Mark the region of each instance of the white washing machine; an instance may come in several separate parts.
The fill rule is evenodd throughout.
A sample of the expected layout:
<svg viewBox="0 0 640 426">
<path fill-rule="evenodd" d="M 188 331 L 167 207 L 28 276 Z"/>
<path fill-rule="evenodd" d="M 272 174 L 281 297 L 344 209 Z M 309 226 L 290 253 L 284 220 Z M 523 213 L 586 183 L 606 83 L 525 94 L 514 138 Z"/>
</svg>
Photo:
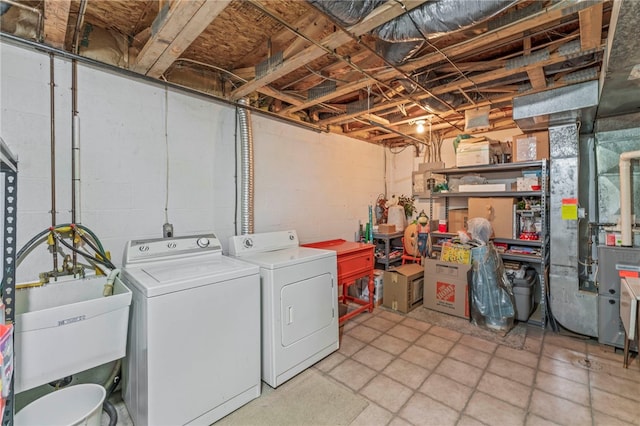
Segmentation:
<svg viewBox="0 0 640 426">
<path fill-rule="evenodd" d="M 272 387 L 276 387 L 338 349 L 337 267 L 335 251 L 301 247 L 295 230 L 278 232 L 249 234 L 230 238 L 230 254 L 259 266 L 262 292 L 262 380 Z"/>
<path fill-rule="evenodd" d="M 122 273 L 122 279 L 132 291 L 132 298 L 127 353 L 123 368 L 123 398 L 135 426 L 151 425 L 155 426 L 192 424 L 209 425 L 260 395 L 260 289 L 259 268 L 255 265 L 222 255 L 220 243 L 213 233 L 183 237 L 129 241 L 125 248 Z"/>
</svg>

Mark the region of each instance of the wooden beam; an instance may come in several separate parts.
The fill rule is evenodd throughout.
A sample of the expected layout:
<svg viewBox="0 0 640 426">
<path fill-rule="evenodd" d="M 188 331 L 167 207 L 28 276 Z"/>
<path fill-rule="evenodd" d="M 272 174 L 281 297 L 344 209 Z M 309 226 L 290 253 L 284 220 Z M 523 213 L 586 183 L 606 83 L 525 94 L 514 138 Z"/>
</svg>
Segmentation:
<svg viewBox="0 0 640 426">
<path fill-rule="evenodd" d="M 318 25 L 317 21 L 319 18 L 318 14 L 312 13 L 305 16 L 303 22 L 296 23 L 296 27 L 301 28 L 300 32 L 309 38 L 316 39 L 321 36 L 324 29 L 323 25 Z M 296 37 L 296 39 L 287 46 L 283 51 L 283 58 L 286 60 L 305 49 L 308 48 L 310 43 L 302 37 Z M 282 31 L 285 32 L 290 33 L 287 29 Z"/>
<path fill-rule="evenodd" d="M 157 78 L 161 76 L 171 65 L 227 6 L 232 0 L 218 0 L 214 1 L 198 0 L 175 0 L 163 8 L 154 21 L 152 28 L 154 30 L 151 36 L 137 57 L 132 67 L 134 71 Z"/>
<path fill-rule="evenodd" d="M 71 0 L 46 0 L 44 3 L 44 40 L 46 44 L 59 49 L 64 49 L 66 34 L 68 23 Z"/>
<path fill-rule="evenodd" d="M 523 41 L 523 54 L 526 55 L 530 55 L 531 51 L 532 45 L 531 37 L 526 37 Z"/>
<path fill-rule="evenodd" d="M 432 88 L 430 92 L 437 96 L 446 93 L 459 90 L 502 79 L 521 72 L 528 72 L 536 68 L 548 66 L 561 63 L 567 60 L 567 57 L 558 53 L 550 54 L 548 59 L 537 62 L 532 64 L 508 69 L 504 68 L 480 74 L 468 79 L 456 81 Z M 396 101 L 376 104 L 369 109 L 369 112 L 374 113 L 381 110 L 387 109 L 410 102 L 416 102 L 431 96 L 423 93 L 422 95 L 413 96 L 411 100 L 401 99 Z M 318 124 L 324 125 L 331 124 L 335 122 L 343 121 L 351 116 L 357 116 L 357 114 L 346 114 L 338 117 L 333 117 L 322 121 Z M 581 53 L 585 54 L 604 49 L 604 44 L 597 49 L 593 49 Z M 300 109 L 299 105 L 296 109 Z M 342 88 L 339 90 L 346 90 Z"/>
<path fill-rule="evenodd" d="M 527 73 L 532 86 L 535 89 L 539 89 L 544 88 L 547 86 L 545 74 L 543 67 L 539 67 L 528 70 L 527 69 Z"/>
<path fill-rule="evenodd" d="M 402 3 L 391 0 L 375 9 L 372 13 L 357 24 L 348 28 L 348 34 L 342 31 L 335 32 L 320 41 L 321 45 L 330 50 L 334 50 L 352 40 L 351 36 L 360 36 L 370 31 L 380 25 L 403 14 L 408 11 L 422 4 L 427 0 L 407 0 Z M 231 93 L 231 100 L 237 100 L 278 79 L 326 54 L 326 50 L 315 44 L 296 54 L 286 61 L 276 70 L 261 78 L 250 81 Z M 275 12 L 267 11 L 263 5 L 255 0 L 248 0 L 253 2 L 259 9 L 264 10 L 269 14 L 275 14 Z"/>
<path fill-rule="evenodd" d="M 585 50 L 590 49 L 600 45 L 602 34 L 603 3 L 599 3 L 587 9 L 581 10 L 579 13 L 581 49 Z"/>
<path fill-rule="evenodd" d="M 571 0 L 561 0 L 561 1 L 527 18 L 482 34 L 472 39 L 439 49 L 441 52 L 451 59 L 457 56 L 473 52 L 512 36 L 530 31 L 540 26 L 566 18 L 569 11 L 575 13 L 576 3 Z M 416 69 L 432 65 L 443 60 L 442 53 L 434 52 L 412 61 L 408 64 L 400 67 L 403 72 L 411 72 Z M 367 79 L 363 79 L 342 87 L 341 91 L 347 93 L 355 91 L 367 86 L 371 82 Z M 304 103 L 290 110 L 290 112 L 311 107 L 316 104 L 321 103 L 333 98 L 330 94 Z M 400 75 L 396 70 L 390 69 L 376 74 L 375 78 L 383 81 L 387 81 Z"/>
</svg>

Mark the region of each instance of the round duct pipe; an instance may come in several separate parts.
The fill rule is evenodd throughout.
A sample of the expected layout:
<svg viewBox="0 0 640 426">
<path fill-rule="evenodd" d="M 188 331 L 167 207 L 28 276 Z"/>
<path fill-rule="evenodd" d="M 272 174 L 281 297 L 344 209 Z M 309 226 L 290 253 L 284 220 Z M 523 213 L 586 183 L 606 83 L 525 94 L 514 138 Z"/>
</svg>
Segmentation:
<svg viewBox="0 0 640 426">
<path fill-rule="evenodd" d="M 622 240 L 621 245 L 625 247 L 630 247 L 633 245 L 632 230 L 632 225 L 631 221 L 632 217 L 631 204 L 631 175 L 630 171 L 631 165 L 631 160 L 636 159 L 640 159 L 640 150 L 638 151 L 633 151 L 625 152 L 620 155 L 619 165 L 620 173 L 620 200 L 621 204 L 620 209 L 620 218 L 621 234 Z"/>
<path fill-rule="evenodd" d="M 248 105 L 248 99 L 241 99 L 237 108 L 237 112 L 239 120 L 241 151 L 241 234 L 247 234 L 254 233 L 254 166 L 253 143 L 250 109 L 242 107 Z"/>
</svg>

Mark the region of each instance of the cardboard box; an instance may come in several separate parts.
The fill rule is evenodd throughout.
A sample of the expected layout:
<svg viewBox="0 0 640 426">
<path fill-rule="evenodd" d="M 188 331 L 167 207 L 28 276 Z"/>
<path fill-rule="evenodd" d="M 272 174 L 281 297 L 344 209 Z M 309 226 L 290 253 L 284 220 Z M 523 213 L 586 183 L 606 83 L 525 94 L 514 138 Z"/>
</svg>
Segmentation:
<svg viewBox="0 0 640 426">
<path fill-rule="evenodd" d="M 472 265 L 455 264 L 432 259 L 425 259 L 424 306 L 430 309 L 465 318 L 469 318 L 468 278 L 468 274 Z"/>
<path fill-rule="evenodd" d="M 399 266 L 384 273 L 383 294 L 383 306 L 405 313 L 409 312 L 417 307 L 421 306 L 424 292 L 424 270 L 422 266 L 418 264 L 412 263 Z"/>
<path fill-rule="evenodd" d="M 460 230 L 466 230 L 467 226 L 468 216 L 468 209 L 455 209 L 453 210 L 449 210 L 448 215 L 448 228 L 449 232 L 455 233 Z"/>
<path fill-rule="evenodd" d="M 515 212 L 516 198 L 509 197 L 501 198 L 478 198 L 470 197 L 468 200 L 469 218 L 480 217 L 486 218 L 490 221 L 493 228 L 493 236 L 496 238 L 514 238 L 515 226 L 514 216 Z"/>
<path fill-rule="evenodd" d="M 396 225 L 394 224 L 379 224 L 378 227 L 378 233 L 387 234 L 395 233 L 396 231 Z"/>
<path fill-rule="evenodd" d="M 549 136 L 548 131 L 543 131 L 513 136 L 512 151 L 512 161 L 515 162 L 540 160 L 549 158 Z"/>
<path fill-rule="evenodd" d="M 456 166 L 459 167 L 490 164 L 490 144 L 487 140 L 482 142 L 469 143 L 461 142 L 456 149 Z"/>
<path fill-rule="evenodd" d="M 539 179 L 536 177 L 518 177 L 516 180 L 516 190 L 519 191 L 532 191 L 532 186 L 539 185 Z"/>
</svg>

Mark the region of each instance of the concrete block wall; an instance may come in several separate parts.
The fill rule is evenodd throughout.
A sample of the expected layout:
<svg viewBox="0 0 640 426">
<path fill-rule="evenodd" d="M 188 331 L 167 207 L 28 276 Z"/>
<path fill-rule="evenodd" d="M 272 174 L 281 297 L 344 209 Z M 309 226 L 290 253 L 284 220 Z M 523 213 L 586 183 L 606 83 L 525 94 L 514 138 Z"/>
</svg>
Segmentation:
<svg viewBox="0 0 640 426">
<path fill-rule="evenodd" d="M 79 63 L 78 68 L 78 108 L 80 123 L 80 153 L 81 209 L 78 220 L 97 234 L 117 265 L 121 263 L 124 244 L 131 239 L 161 237 L 167 199 L 167 215 L 177 235 L 215 231 L 226 250 L 228 237 L 241 228 L 236 222 L 236 153 L 235 108 L 205 97 L 170 89 L 166 94 L 163 86 Z M 255 233 L 296 228 L 302 243 L 333 238 L 353 239 L 359 220 L 367 220 L 367 208 L 385 188 L 385 148 L 331 134 L 314 132 L 253 113 L 252 120 L 255 151 Z M 0 46 L 0 134 L 19 159 L 18 203 L 18 248 L 51 224 L 50 147 L 50 57 L 46 54 L 3 42 Z M 71 63 L 67 59 L 55 58 L 56 223 L 70 222 L 71 217 Z M 39 245 L 18 268 L 17 282 L 36 281 L 38 272 L 52 269 L 51 256 L 44 245 Z M 165 107 L 168 113 L 165 139 Z"/>
</svg>

